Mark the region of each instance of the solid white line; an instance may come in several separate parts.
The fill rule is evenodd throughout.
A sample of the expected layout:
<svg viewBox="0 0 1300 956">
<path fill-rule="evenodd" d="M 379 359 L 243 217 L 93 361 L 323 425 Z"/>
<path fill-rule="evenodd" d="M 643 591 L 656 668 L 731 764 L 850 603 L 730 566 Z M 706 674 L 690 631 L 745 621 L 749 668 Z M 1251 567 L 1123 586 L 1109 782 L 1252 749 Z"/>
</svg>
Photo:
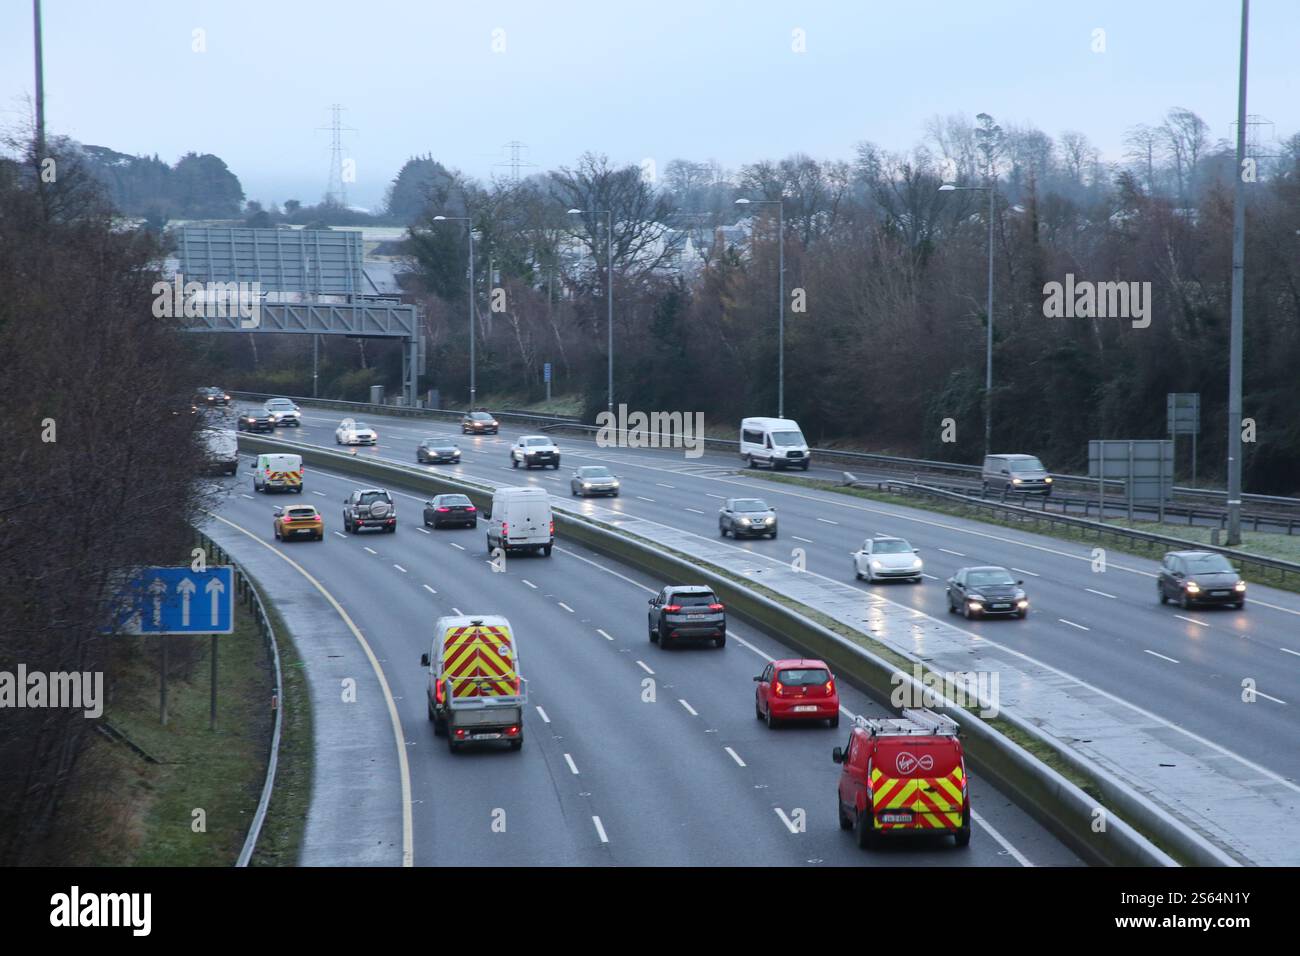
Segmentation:
<svg viewBox="0 0 1300 956">
<path fill-rule="evenodd" d="M 687 507 L 684 510 L 698 514 L 702 515 L 706 513 L 701 510 L 696 509 Z"/>
<path fill-rule="evenodd" d="M 614 638 L 604 630 L 597 628 L 597 632 L 603 636 L 603 637 L 608 640 L 613 642 Z"/>
<path fill-rule="evenodd" d="M 601 843 L 604 844 L 609 842 L 608 838 L 602 824 L 599 816 L 592 815 L 593 823 L 597 831 Z"/>
<path fill-rule="evenodd" d="M 403 567 L 397 564 L 394 564 L 393 567 L 403 573 L 407 573 L 407 570 Z"/>
<path fill-rule="evenodd" d="M 454 542 L 451 542 L 451 546 L 458 549 L 463 551 L 466 550 L 464 547 Z"/>
<path fill-rule="evenodd" d="M 952 550 L 944 548 L 938 548 L 939 551 L 952 555 L 960 557 L 966 557 L 966 555 L 962 553 Z"/>
<path fill-rule="evenodd" d="M 648 502 L 655 503 L 655 499 L 650 498 L 643 496 L 635 496 L 640 500 L 646 501 Z"/>
<path fill-rule="evenodd" d="M 679 702 L 688 713 L 693 716 L 698 716 L 698 713 L 691 707 L 687 701 L 683 699 L 679 699 Z"/>
<path fill-rule="evenodd" d="M 971 815 L 973 820 L 993 837 L 1003 848 L 1011 856 L 1023 867 L 1030 867 L 1035 866 L 1010 843 L 976 811 L 972 810 Z"/>
<path fill-rule="evenodd" d="M 820 522 L 829 524 L 838 526 L 839 522 L 819 517 L 816 520 Z"/>
<path fill-rule="evenodd" d="M 740 757 L 731 747 L 728 746 L 723 749 L 731 756 L 740 767 L 745 767 L 746 765 L 744 761 Z"/>
<path fill-rule="evenodd" d="M 796 824 L 786 815 L 782 809 L 778 807 L 772 808 L 786 827 L 792 834 L 798 834 L 799 830 Z"/>
<path fill-rule="evenodd" d="M 1258 696 L 1285 706 L 1287 702 L 1263 693 L 1257 690 L 1253 692 Z"/>
<path fill-rule="evenodd" d="M 1113 599 L 1117 599 L 1115 595 L 1104 592 L 1090 588 L 1085 588 L 1085 590 L 1089 592 L 1106 598 Z"/>
<path fill-rule="evenodd" d="M 1015 571 L 1035 577 L 1042 576 L 1039 574 L 1034 572 L 1012 566 L 1011 570 Z"/>
<path fill-rule="evenodd" d="M 1300 652 L 1287 648 L 1278 648 L 1283 652 L 1297 656 L 1300 656 Z"/>
<path fill-rule="evenodd" d="M 792 539 L 811 544 L 815 542 L 810 539 L 804 538 L 796 535 L 792 535 Z"/>
<path fill-rule="evenodd" d="M 564 609 L 570 613 L 575 613 L 573 609 L 569 606 L 563 602 L 558 602 L 559 606 Z"/>
<path fill-rule="evenodd" d="M 1180 664 L 1179 660 L 1167 656 L 1148 649 L 1144 649 L 1144 653 L 1157 657 L 1175 664 Z"/>
<path fill-rule="evenodd" d="M 1208 623 L 1183 616 L 1184 615 L 1174 615 L 1174 617 L 1203 627 L 1211 627 Z"/>
<path fill-rule="evenodd" d="M 368 552 L 373 555 L 377 555 L 377 552 L 367 546 L 363 546 L 364 550 Z"/>
<path fill-rule="evenodd" d="M 549 717 L 540 705 L 536 705 L 535 708 L 543 721 L 548 724 L 552 722 Z"/>
<path fill-rule="evenodd" d="M 1060 622 L 1079 629 L 1081 630 L 1088 631 L 1091 629 L 1084 626 L 1065 619 L 1058 619 Z"/>
<path fill-rule="evenodd" d="M 436 595 L 438 593 L 435 589 L 428 585 L 424 583 L 423 587 L 431 593 Z"/>
<path fill-rule="evenodd" d="M 579 772 L 573 759 L 570 754 L 564 752 L 563 756 L 573 774 L 578 776 Z"/>
<path fill-rule="evenodd" d="M 521 579 L 523 583 L 533 589 L 537 589 L 537 585 L 534 584 L 526 579 Z"/>
<path fill-rule="evenodd" d="M 384 698 L 396 744 L 400 785 L 402 820 L 402 867 L 413 867 L 413 818 L 410 773 L 406 744 L 396 703 L 381 665 L 363 634 L 342 606 L 322 583 L 296 562 L 246 529 L 219 515 L 208 512 L 213 518 L 226 524 L 261 544 L 287 562 L 314 586 L 340 617 L 362 649 L 377 679 Z"/>
</svg>

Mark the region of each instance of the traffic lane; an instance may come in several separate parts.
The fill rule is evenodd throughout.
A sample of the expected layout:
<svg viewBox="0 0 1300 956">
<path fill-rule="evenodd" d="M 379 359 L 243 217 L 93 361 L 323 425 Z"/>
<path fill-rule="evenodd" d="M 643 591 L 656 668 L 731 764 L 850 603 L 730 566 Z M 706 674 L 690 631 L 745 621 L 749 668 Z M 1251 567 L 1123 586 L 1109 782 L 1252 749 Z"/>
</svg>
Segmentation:
<svg viewBox="0 0 1300 956">
<path fill-rule="evenodd" d="M 531 585 L 538 585 L 543 579 L 543 574 L 552 567 L 552 561 L 540 560 L 530 561 L 526 559 L 515 558 L 510 560 L 508 567 L 518 568 L 522 562 L 526 570 L 530 566 L 534 572 L 532 576 L 535 580 L 524 579 L 520 581 L 530 590 L 535 590 Z M 399 531 L 397 535 L 369 534 L 360 537 L 355 540 L 369 539 L 378 541 L 372 549 L 379 552 L 375 557 L 385 556 L 383 549 L 402 540 L 404 535 Z M 748 666 L 742 666 L 739 673 L 732 674 L 730 682 L 733 686 L 738 685 L 742 687 L 741 694 L 752 694 L 753 682 L 749 679 L 752 675 Z M 575 583 L 579 585 L 576 592 L 579 596 L 569 598 L 574 602 L 571 606 L 575 606 L 581 601 L 582 597 L 592 592 L 591 588 L 584 585 L 581 581 L 575 582 L 571 580 L 571 576 L 566 574 L 560 583 L 571 586 Z M 786 802 L 788 806 L 793 807 L 805 803 L 812 803 L 804 797 L 812 796 L 815 800 L 818 794 L 795 794 Z M 771 825 L 780 824 L 783 828 L 787 825 L 774 813 L 771 806 L 764 806 L 759 808 L 761 817 L 765 819 L 767 814 L 772 813 Z M 697 835 L 690 842 L 692 847 L 709 847 L 706 831 L 705 837 Z M 535 675 L 536 661 L 531 659 L 525 664 L 525 672 L 530 674 L 530 678 L 535 683 L 537 679 Z M 638 588 L 634 599 L 636 603 L 636 610 L 644 614 L 643 592 Z M 1020 825 L 1016 820 L 998 821 L 1003 828 L 1011 830 Z M 410 556 L 402 555 L 409 565 L 415 566 L 421 557 L 421 553 Z M 779 772 L 774 775 L 779 778 L 788 773 L 787 761 L 783 760 L 780 763 Z M 821 748 L 827 751 L 821 755 L 818 764 L 825 762 L 828 767 L 834 767 L 826 757 L 829 748 Z M 477 565 L 482 562 L 476 561 L 466 551 L 456 557 L 473 561 Z M 709 694 L 716 695 L 716 688 L 708 691 L 707 695 L 703 689 L 697 696 L 704 700 Z M 673 853 L 665 862 L 672 862 L 681 859 L 681 853 Z M 979 850 L 971 857 L 972 861 L 980 861 L 981 857 Z M 1027 818 L 1017 810 L 1011 816 L 1018 816 L 1027 822 Z M 680 829 L 681 822 L 674 819 L 666 822 L 670 825 L 675 823 Z M 706 862 L 714 851 L 710 850 L 703 855 Z M 446 535 L 455 534 L 455 532 L 440 532 L 439 535 Z M 994 856 L 992 862 L 1000 862 L 1001 858 Z M 858 862 L 856 858 L 850 857 L 847 862 Z M 491 574 L 483 562 L 484 573 Z M 764 854 L 762 859 L 771 859 L 770 855 Z M 740 729 L 747 730 L 747 724 L 742 724 Z M 825 853 L 830 851 L 823 851 L 821 858 L 826 859 Z M 743 813 L 739 818 L 743 820 L 747 817 Z M 729 825 L 734 829 L 736 824 L 734 822 Z M 825 798 L 823 794 L 820 799 L 825 803 Z M 833 792 L 834 786 L 832 782 L 830 791 Z M 836 826 L 833 832 L 839 834 Z M 597 582 L 593 582 L 593 586 L 598 586 Z M 698 793 L 693 797 L 698 800 Z M 401 505 L 399 505 L 399 515 L 401 512 Z M 527 609 L 521 609 L 524 614 Z M 549 677 L 546 682 L 552 682 Z M 747 845 L 753 842 L 751 838 Z M 789 650 L 783 653 L 790 654 Z M 832 820 L 831 825 L 835 826 Z M 552 721 L 556 719 L 552 716 Z M 635 776 L 635 768 L 633 770 Z"/>
<path fill-rule="evenodd" d="M 432 641 L 432 623 L 440 614 L 451 614 L 457 595 L 443 590 L 411 558 L 407 558 L 420 579 L 418 586 L 402 586 L 395 569 L 378 561 L 377 538 L 396 539 L 402 535 L 366 535 L 364 540 L 338 538 L 339 520 L 325 508 L 326 540 L 279 546 L 327 587 L 366 635 L 379 660 L 396 700 L 411 767 L 416 864 L 449 863 L 507 865 L 520 861 L 557 865 L 576 863 L 580 833 L 570 833 L 567 816 L 543 752 L 536 748 L 502 755 L 506 760 L 469 761 L 449 774 L 438 758 L 447 755 L 445 743 L 433 737 L 425 711 L 425 674 L 417 663 Z M 250 501 L 238 495 L 229 498 L 220 513 L 253 531 L 263 528 L 270 539 L 268 507 L 281 496 Z M 504 805 L 518 811 L 514 825 L 504 834 L 491 832 L 491 811 Z M 324 476 L 315 471 L 307 483 L 308 489 Z M 516 804 L 521 791 L 532 795 L 529 801 Z M 425 583 L 440 593 L 431 594 Z"/>
<path fill-rule="evenodd" d="M 493 587 L 491 611 L 508 614 L 521 634 L 520 654 L 532 688 L 544 688 L 530 697 L 545 708 L 558 749 L 562 740 L 582 741 L 566 750 L 544 748 L 552 785 L 563 803 L 576 792 L 562 786 L 567 777 L 583 777 L 573 786 L 587 786 L 594 812 L 588 846 L 581 847 L 583 827 L 575 827 L 581 862 L 595 862 L 589 854 L 600 835 L 593 821 L 600 819 L 615 860 L 642 864 L 699 865 L 722 862 L 738 865 L 765 865 L 783 859 L 778 819 L 746 810 L 730 758 L 704 738 L 685 746 L 671 723 L 655 727 L 655 711 L 641 701 L 640 670 L 614 664 L 601 670 L 590 667 L 592 651 L 571 640 L 570 613 L 558 601 L 545 617 L 546 585 L 520 587 L 514 597 L 504 582 Z M 450 531 L 429 536 L 430 542 L 409 538 L 401 528 L 397 534 L 366 534 L 346 540 L 361 547 L 316 569 L 323 579 L 343 578 L 338 587 L 377 597 L 385 612 L 368 603 L 349 609 L 364 629 L 377 635 L 393 631 L 393 609 L 403 605 L 378 570 L 397 563 L 408 570 L 424 565 L 441 537 L 467 537 Z M 437 797 L 439 824 L 452 809 L 451 819 L 434 833 L 488 832 L 490 810 L 504 810 L 507 825 L 520 794 L 536 792 L 508 773 L 504 793 L 490 791 L 497 777 L 477 782 L 478 800 L 458 791 L 450 801 Z M 398 697 L 415 767 L 423 765 L 417 726 L 428 723 L 423 712 L 423 672 L 414 683 L 390 663 L 385 667 Z M 481 556 L 474 555 L 467 540 L 464 551 L 450 549 L 447 560 L 437 560 L 440 599 L 445 603 L 473 600 L 473 596 L 458 597 L 457 565 L 482 585 L 494 576 Z M 516 862 L 530 858 L 526 850 L 508 853 L 503 860 L 475 843 L 454 854 L 455 863 Z M 436 776 L 461 775 L 462 755 L 452 757 L 438 741 L 426 748 Z M 552 562 L 514 558 L 508 565 L 530 567 L 534 577 L 544 578 Z M 423 814 L 417 814 L 417 862 L 429 843 Z M 448 840 L 435 837 L 436 860 L 446 863 Z M 543 644 L 521 636 L 530 631 L 561 639 Z M 577 728 L 598 728 L 598 732 L 559 733 L 570 719 Z M 579 596 L 592 593 L 591 588 L 563 576 Z M 399 653 L 418 659 L 419 645 L 413 642 Z M 599 794 L 617 794 L 616 799 L 601 804 Z M 606 643 L 592 628 L 588 641 Z M 372 639 L 390 655 L 383 636 Z M 398 619 L 409 620 L 419 611 L 414 612 L 403 612 Z M 535 739 L 535 720 L 525 734 Z M 534 859 L 556 862 L 544 852 Z M 635 793 L 628 793 L 629 781 L 637 781 Z M 300 550 L 325 551 L 314 544 Z"/>
</svg>

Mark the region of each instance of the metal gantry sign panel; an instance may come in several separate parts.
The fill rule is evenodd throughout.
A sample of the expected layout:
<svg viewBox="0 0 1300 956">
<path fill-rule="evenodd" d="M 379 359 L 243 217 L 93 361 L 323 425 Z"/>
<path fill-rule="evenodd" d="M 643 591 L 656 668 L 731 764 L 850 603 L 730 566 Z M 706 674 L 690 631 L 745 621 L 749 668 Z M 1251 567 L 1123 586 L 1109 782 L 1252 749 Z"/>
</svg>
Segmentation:
<svg viewBox="0 0 1300 956">
<path fill-rule="evenodd" d="M 183 226 L 177 230 L 178 270 L 188 282 L 258 282 L 263 292 L 296 292 L 314 295 L 361 295 L 366 289 L 362 268 L 363 244 L 361 232 L 354 230 L 314 230 L 234 228 Z"/>
<path fill-rule="evenodd" d="M 1125 482 L 1126 497 L 1133 502 L 1149 503 L 1167 501 L 1171 498 L 1173 485 L 1173 443 L 1167 440 L 1091 440 L 1089 444 L 1089 477 L 1100 479 L 1118 479 Z"/>
<path fill-rule="evenodd" d="M 1200 393 L 1167 393 L 1167 429 L 1169 435 L 1198 435 L 1200 430 Z"/>
</svg>

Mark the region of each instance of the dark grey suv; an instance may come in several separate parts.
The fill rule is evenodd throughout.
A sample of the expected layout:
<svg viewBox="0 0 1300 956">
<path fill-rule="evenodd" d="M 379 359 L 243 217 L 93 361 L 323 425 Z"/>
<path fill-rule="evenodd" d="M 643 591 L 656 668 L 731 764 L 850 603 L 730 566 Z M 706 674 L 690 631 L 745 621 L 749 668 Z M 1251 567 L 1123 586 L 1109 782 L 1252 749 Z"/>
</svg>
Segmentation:
<svg viewBox="0 0 1300 956">
<path fill-rule="evenodd" d="M 761 499 L 743 498 L 727 498 L 719 513 L 719 532 L 724 537 L 729 533 L 736 538 L 744 536 L 769 536 L 775 540 L 778 533 L 776 510 Z"/>
<path fill-rule="evenodd" d="M 726 619 L 725 608 L 707 586 L 667 586 L 649 601 L 648 629 L 650 641 L 659 643 L 664 650 L 679 639 L 698 638 L 712 639 L 716 647 L 724 647 L 726 639 Z"/>
<path fill-rule="evenodd" d="M 365 528 L 379 528 L 388 533 L 395 532 L 397 523 L 396 508 L 393 498 L 385 489 L 356 489 L 344 500 L 343 521 L 345 532 L 355 533 Z"/>
<path fill-rule="evenodd" d="M 1246 596 L 1246 584 L 1226 557 L 1214 552 L 1185 551 L 1166 553 L 1157 580 L 1158 597 L 1162 605 L 1173 599 L 1184 609 L 1197 605 L 1210 604 L 1227 605 L 1240 609 L 1244 607 Z"/>
</svg>

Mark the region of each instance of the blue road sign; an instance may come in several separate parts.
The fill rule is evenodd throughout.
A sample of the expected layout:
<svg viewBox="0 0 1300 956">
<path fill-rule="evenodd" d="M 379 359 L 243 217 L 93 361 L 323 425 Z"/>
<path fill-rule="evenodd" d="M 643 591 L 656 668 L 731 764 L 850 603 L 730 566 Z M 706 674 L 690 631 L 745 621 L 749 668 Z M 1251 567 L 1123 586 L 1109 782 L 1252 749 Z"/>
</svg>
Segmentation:
<svg viewBox="0 0 1300 956">
<path fill-rule="evenodd" d="M 552 377 L 552 368 L 551 363 L 544 363 L 544 382 L 550 383 Z"/>
<path fill-rule="evenodd" d="M 191 634 L 228 634 L 233 632 L 234 585 L 233 568 L 229 566 L 211 566 L 201 573 L 187 567 L 150 567 L 137 570 L 118 593 L 114 606 L 114 615 L 123 632 L 136 635 Z"/>
</svg>

